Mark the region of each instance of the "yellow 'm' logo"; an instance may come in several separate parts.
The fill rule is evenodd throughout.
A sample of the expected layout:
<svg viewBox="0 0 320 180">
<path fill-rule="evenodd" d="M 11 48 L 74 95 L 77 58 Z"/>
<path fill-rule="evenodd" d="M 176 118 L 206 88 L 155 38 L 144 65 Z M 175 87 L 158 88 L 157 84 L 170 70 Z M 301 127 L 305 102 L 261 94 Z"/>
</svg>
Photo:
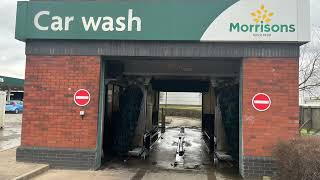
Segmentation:
<svg viewBox="0 0 320 180">
<path fill-rule="evenodd" d="M 262 22 L 269 23 L 271 22 L 271 18 L 274 14 L 273 12 L 269 12 L 265 7 L 264 5 L 261 5 L 259 9 L 251 13 L 251 15 L 254 19 L 252 20 L 257 23 Z"/>
</svg>

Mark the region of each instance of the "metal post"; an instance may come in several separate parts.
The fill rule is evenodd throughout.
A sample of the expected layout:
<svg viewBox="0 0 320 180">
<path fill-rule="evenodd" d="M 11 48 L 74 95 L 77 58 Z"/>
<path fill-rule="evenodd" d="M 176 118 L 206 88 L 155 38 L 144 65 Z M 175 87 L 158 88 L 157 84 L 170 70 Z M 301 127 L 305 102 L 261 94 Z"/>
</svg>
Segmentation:
<svg viewBox="0 0 320 180">
<path fill-rule="evenodd" d="M 3 128 L 4 126 L 5 111 L 6 97 L 6 93 L 2 91 L 0 91 L 0 128 Z"/>
<path fill-rule="evenodd" d="M 7 95 L 7 100 L 8 102 L 11 101 L 11 88 L 8 88 Z"/>
<path fill-rule="evenodd" d="M 167 112 L 167 93 L 166 91 L 166 95 L 165 106 L 165 112 Z"/>
<path fill-rule="evenodd" d="M 161 108 L 161 133 L 165 133 L 165 117 L 164 110 L 165 109 Z"/>
<path fill-rule="evenodd" d="M 310 107 L 310 122 L 311 120 L 310 125 L 310 126 L 311 131 L 314 127 L 313 126 L 313 109 L 314 108 Z"/>
</svg>

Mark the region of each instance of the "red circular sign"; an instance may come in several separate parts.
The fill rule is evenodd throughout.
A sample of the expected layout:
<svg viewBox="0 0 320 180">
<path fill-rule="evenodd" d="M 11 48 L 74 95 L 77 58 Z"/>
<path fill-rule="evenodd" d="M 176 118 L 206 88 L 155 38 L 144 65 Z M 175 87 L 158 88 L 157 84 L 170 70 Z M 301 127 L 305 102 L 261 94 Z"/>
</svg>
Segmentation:
<svg viewBox="0 0 320 180">
<path fill-rule="evenodd" d="M 258 111 L 265 111 L 269 109 L 271 105 L 271 100 L 269 96 L 267 94 L 263 93 L 259 93 L 255 95 L 252 99 L 252 106 Z"/>
<path fill-rule="evenodd" d="M 79 89 L 79 90 L 75 92 L 74 97 L 74 102 L 79 106 L 85 106 L 89 104 L 90 100 L 90 94 L 87 90 L 83 89 Z"/>
</svg>

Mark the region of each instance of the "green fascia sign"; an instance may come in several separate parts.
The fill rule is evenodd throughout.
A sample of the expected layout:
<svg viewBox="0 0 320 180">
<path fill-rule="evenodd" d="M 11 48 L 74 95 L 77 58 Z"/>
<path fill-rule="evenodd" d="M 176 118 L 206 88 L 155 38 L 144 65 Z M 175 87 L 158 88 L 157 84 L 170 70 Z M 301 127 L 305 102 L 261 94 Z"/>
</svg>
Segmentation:
<svg viewBox="0 0 320 180">
<path fill-rule="evenodd" d="M 239 0 L 203 0 L 199 1 L 191 0 L 156 0 L 145 1 L 141 0 L 135 1 L 124 1 L 112 0 L 107 2 L 87 1 L 89 2 L 54 2 L 20 1 L 17 6 L 16 29 L 16 39 L 23 41 L 30 39 L 59 39 L 82 40 L 181 40 L 200 41 L 201 37 L 212 22 L 218 16 L 224 11 Z"/>
<path fill-rule="evenodd" d="M 24 86 L 24 80 L 22 79 L 8 77 L 4 76 L 0 76 L 0 87 L 18 88 L 23 88 Z"/>
</svg>

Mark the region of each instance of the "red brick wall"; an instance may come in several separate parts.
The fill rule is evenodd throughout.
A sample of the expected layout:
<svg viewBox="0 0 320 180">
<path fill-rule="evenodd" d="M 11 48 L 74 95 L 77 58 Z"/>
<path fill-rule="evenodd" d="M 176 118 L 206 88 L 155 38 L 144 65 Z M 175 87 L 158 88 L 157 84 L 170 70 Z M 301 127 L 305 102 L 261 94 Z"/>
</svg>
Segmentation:
<svg viewBox="0 0 320 180">
<path fill-rule="evenodd" d="M 67 148 L 78 148 L 91 149 L 96 147 L 97 125 L 98 116 L 99 98 L 100 68 L 100 57 L 95 56 L 27 56 L 26 66 L 25 87 L 25 94 L 24 99 L 25 103 L 22 126 L 22 131 L 21 146 Z M 82 120 L 78 112 L 83 109 L 75 105 L 73 101 L 73 93 L 80 88 L 88 89 L 91 94 L 91 100 L 85 111 L 85 116 Z"/>
<path fill-rule="evenodd" d="M 292 58 L 247 58 L 243 60 L 243 107 L 242 117 L 243 123 L 243 147 L 245 156 L 271 156 L 272 149 L 277 142 L 281 139 L 285 140 L 293 138 L 298 135 L 299 117 L 298 94 L 298 59 Z M 253 108 L 251 103 L 252 97 L 259 92 L 268 94 L 270 96 L 272 103 L 270 108 L 264 112 L 259 112 Z"/>
</svg>

